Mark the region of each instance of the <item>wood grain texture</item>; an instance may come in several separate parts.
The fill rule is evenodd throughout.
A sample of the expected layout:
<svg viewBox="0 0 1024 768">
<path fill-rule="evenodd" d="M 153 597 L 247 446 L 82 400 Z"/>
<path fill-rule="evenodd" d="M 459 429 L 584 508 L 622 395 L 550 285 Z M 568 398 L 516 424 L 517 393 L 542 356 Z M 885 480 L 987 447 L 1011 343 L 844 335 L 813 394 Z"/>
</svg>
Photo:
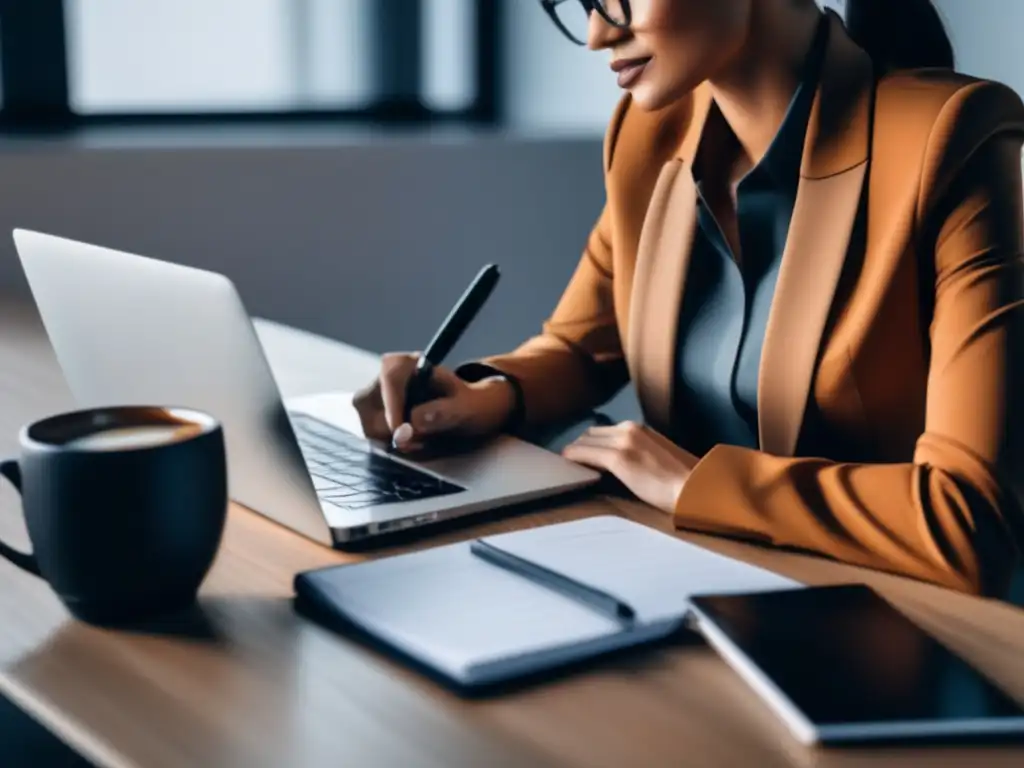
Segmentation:
<svg viewBox="0 0 1024 768">
<path fill-rule="evenodd" d="M 1024 764 L 1024 747 L 818 750 L 801 748 L 737 676 L 702 642 L 685 638 L 659 648 L 617 656 L 545 683 L 483 700 L 463 700 L 367 646 L 304 621 L 291 609 L 292 579 L 297 571 L 500 531 L 613 512 L 669 532 L 668 518 L 640 504 L 622 499 L 596 498 L 566 506 L 504 516 L 364 554 L 334 553 L 236 505 L 231 511 L 223 545 L 195 611 L 127 631 L 100 630 L 74 621 L 44 584 L 0 562 L 0 689 L 99 766 L 315 766 L 326 765 L 425 766 L 498 765 L 643 766 L 1014 766 Z M 682 537 L 810 583 L 867 582 L 996 679 L 1012 695 L 1024 702 L 1024 613 L 1017 608 L 834 563 L 705 537 Z M 21 307 L 0 305 L 0 454 L 14 452 L 16 430 L 25 422 L 72 405 L 35 316 Z M 329 385 L 351 351 L 277 328 L 264 338 L 271 362 L 296 359 L 303 344 L 337 355 L 321 371 L 278 376 L 307 389 Z M 4 487 L 0 492 L 0 535 L 24 544 L 16 495 Z M 364 357 L 361 375 L 373 367 Z"/>
</svg>

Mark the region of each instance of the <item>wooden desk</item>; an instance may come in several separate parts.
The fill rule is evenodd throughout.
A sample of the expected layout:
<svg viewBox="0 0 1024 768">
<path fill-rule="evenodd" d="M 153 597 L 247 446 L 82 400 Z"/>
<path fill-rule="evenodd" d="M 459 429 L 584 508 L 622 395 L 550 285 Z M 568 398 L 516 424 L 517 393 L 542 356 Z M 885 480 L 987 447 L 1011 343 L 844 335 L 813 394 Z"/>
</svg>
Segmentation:
<svg viewBox="0 0 1024 768">
<path fill-rule="evenodd" d="M 619 657 L 572 676 L 490 700 L 465 702 L 370 650 L 300 619 L 290 608 L 291 581 L 295 571 L 355 559 L 311 543 L 244 509 L 232 508 L 221 554 L 203 589 L 200 615 L 143 631 L 108 632 L 73 621 L 45 584 L 0 562 L 0 690 L 99 766 L 190 766 L 461 766 L 465 765 L 672 766 L 1018 766 L 1024 764 L 1024 747 L 812 750 L 799 746 L 744 684 L 705 645 L 692 643 Z M 818 560 L 689 535 L 694 541 L 811 583 L 866 580 L 1024 701 L 1024 610 Z M 0 452 L 14 451 L 16 429 L 23 423 L 72 405 L 33 313 L 0 304 Z M 259 330 L 286 394 L 359 385 L 374 369 L 374 358 L 309 335 L 262 323 Z M 641 505 L 601 498 L 582 504 L 493 522 L 445 535 L 428 543 L 615 511 L 668 532 L 667 518 Z M 0 535 L 25 540 L 13 491 L 0 490 Z"/>
</svg>

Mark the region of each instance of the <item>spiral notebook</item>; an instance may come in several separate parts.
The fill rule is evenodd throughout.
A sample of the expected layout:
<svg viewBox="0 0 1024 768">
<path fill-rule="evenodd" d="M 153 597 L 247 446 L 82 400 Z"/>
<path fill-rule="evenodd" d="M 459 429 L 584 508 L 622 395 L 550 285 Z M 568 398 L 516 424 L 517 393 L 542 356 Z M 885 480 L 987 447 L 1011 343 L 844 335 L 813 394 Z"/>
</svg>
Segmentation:
<svg viewBox="0 0 1024 768">
<path fill-rule="evenodd" d="M 459 687 L 470 688 L 504 682 L 616 650 L 659 640 L 675 632 L 686 618 L 689 594 L 721 594 L 798 588 L 803 585 L 766 570 L 737 561 L 628 520 L 612 516 L 602 516 L 488 537 L 483 541 L 528 562 L 621 599 L 636 612 L 631 622 L 619 621 L 568 595 L 477 557 L 468 542 L 353 565 L 329 567 L 299 574 L 295 580 L 296 608 L 313 619 L 329 624 L 351 625 Z"/>
</svg>

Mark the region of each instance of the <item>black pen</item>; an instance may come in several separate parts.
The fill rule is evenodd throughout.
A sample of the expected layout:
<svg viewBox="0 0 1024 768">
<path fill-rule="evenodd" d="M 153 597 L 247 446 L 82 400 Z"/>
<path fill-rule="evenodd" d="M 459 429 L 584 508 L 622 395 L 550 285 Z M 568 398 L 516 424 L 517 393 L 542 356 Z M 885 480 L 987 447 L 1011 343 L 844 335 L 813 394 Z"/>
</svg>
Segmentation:
<svg viewBox="0 0 1024 768">
<path fill-rule="evenodd" d="M 403 421 L 409 424 L 412 410 L 416 407 L 437 397 L 430 385 L 433 368 L 440 365 L 456 344 L 491 294 L 500 276 L 499 268 L 491 263 L 481 270 L 451 311 L 419 359 L 415 371 L 408 381 L 406 388 Z"/>
<path fill-rule="evenodd" d="M 557 591 L 578 602 L 586 605 L 614 620 L 630 623 L 635 619 L 635 611 L 625 602 L 603 591 L 513 554 L 481 539 L 477 539 L 470 543 L 470 550 L 472 554 L 494 565 L 535 582 L 544 587 Z"/>
</svg>

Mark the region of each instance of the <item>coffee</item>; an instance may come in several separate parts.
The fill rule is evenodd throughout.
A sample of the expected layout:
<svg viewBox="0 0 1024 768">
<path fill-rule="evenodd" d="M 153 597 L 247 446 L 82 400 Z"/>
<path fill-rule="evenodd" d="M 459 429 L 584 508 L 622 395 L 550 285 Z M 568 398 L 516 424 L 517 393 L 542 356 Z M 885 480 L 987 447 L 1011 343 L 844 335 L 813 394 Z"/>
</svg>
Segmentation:
<svg viewBox="0 0 1024 768">
<path fill-rule="evenodd" d="M 150 447 L 184 440 L 202 433 L 201 425 L 183 423 L 181 424 L 150 424 L 116 427 L 77 437 L 64 443 L 64 447 L 82 450 L 106 451 L 117 450 L 127 450 Z"/>
<path fill-rule="evenodd" d="M 211 414 L 180 407 L 110 406 L 63 413 L 27 425 L 19 432 L 20 454 L 17 459 L 0 460 L 0 475 L 22 492 L 24 514 L 33 552 L 22 551 L 0 540 L 0 557 L 44 579 L 77 618 L 101 624 L 116 624 L 179 609 L 193 602 L 218 549 L 226 520 L 228 498 L 226 457 L 222 426 Z"/>
</svg>

